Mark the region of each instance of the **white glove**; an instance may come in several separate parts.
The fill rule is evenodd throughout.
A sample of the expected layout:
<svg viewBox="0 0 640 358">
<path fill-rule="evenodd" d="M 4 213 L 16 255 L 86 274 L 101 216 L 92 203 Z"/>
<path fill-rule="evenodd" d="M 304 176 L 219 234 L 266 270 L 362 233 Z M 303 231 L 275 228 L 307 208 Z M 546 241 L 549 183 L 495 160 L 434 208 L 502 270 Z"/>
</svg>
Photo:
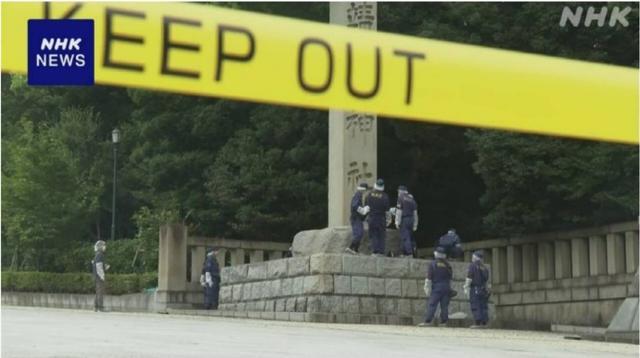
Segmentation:
<svg viewBox="0 0 640 358">
<path fill-rule="evenodd" d="M 205 282 L 205 275 L 202 275 L 201 273 L 200 280 L 200 285 L 203 287 L 205 287 L 206 283 Z"/>
<path fill-rule="evenodd" d="M 416 209 L 414 212 L 414 218 L 413 231 L 417 231 L 418 225 L 418 213 Z"/>
<path fill-rule="evenodd" d="M 363 208 L 364 213 L 361 215 L 366 215 L 370 212 L 370 208 L 368 205 Z"/>
<path fill-rule="evenodd" d="M 464 293 L 467 298 L 471 297 L 470 296 L 470 286 L 472 281 L 470 278 L 466 278 L 465 283 L 463 287 Z"/>
<path fill-rule="evenodd" d="M 426 297 L 429 297 L 431 294 L 432 284 L 431 280 L 427 279 L 425 279 L 424 290 Z"/>
<path fill-rule="evenodd" d="M 210 273 L 208 272 L 206 272 L 205 275 L 205 280 L 206 284 L 208 287 L 212 287 L 213 285 L 212 277 Z"/>
<path fill-rule="evenodd" d="M 105 271 L 109 270 L 110 269 L 110 265 L 109 264 L 105 264 Z"/>
<path fill-rule="evenodd" d="M 361 206 L 357 208 L 357 212 L 361 215 L 364 215 L 362 216 L 366 215 L 365 210 L 365 208 Z"/>
</svg>

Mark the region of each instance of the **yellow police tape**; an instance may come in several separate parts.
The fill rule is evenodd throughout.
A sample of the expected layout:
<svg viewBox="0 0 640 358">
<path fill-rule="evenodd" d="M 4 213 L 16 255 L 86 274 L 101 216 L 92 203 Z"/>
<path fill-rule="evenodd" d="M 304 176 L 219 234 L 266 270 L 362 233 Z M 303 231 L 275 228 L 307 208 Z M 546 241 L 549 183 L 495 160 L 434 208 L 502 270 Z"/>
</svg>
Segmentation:
<svg viewBox="0 0 640 358">
<path fill-rule="evenodd" d="M 27 73 L 27 20 L 43 18 L 95 19 L 95 73 L 96 83 L 315 108 L 355 110 L 387 116 L 458 125 L 501 129 L 634 144 L 638 143 L 638 70 L 634 69 L 444 42 L 252 13 L 201 4 L 155 3 L 3 3 L 2 8 L 2 71 Z"/>
</svg>

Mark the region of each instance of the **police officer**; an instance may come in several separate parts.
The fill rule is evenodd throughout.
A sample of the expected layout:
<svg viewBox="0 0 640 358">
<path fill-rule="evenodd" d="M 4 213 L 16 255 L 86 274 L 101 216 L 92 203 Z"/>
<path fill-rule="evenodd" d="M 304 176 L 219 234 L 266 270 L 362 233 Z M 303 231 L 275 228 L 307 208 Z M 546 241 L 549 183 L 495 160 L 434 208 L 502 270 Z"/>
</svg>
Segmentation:
<svg viewBox="0 0 640 358">
<path fill-rule="evenodd" d="M 368 206 L 370 209 L 368 217 L 369 231 L 369 238 L 371 242 L 371 250 L 373 256 L 384 256 L 385 252 L 385 240 L 387 221 L 387 217 L 389 209 L 389 200 L 388 196 L 384 191 L 384 183 L 383 179 L 378 179 L 374 186 L 374 190 L 365 198 L 365 206 Z"/>
<path fill-rule="evenodd" d="M 400 232 L 402 253 L 401 257 L 412 257 L 415 249 L 415 245 L 412 232 L 417 230 L 418 222 L 417 204 L 414 198 L 408 191 L 406 186 L 402 185 L 398 187 L 398 198 L 395 213 L 395 222 L 396 226 Z"/>
<path fill-rule="evenodd" d="M 452 269 L 446 258 L 445 249 L 438 246 L 434 252 L 434 259 L 429 266 L 425 281 L 424 290 L 427 297 L 427 309 L 424 322 L 418 326 L 432 326 L 437 307 L 440 305 L 440 326 L 446 326 L 448 321 L 448 308 L 451 297 L 451 288 L 450 284 L 452 277 Z"/>
<path fill-rule="evenodd" d="M 474 324 L 469 328 L 485 328 L 489 320 L 488 313 L 488 301 L 490 294 L 491 285 L 489 281 L 489 270 L 483 263 L 483 255 L 482 251 L 475 251 L 472 256 L 472 262 L 468 269 L 467 277 L 463 286 L 465 295 L 469 299 L 471 309 L 474 319 Z"/>
<path fill-rule="evenodd" d="M 98 240 L 94 246 L 95 257 L 92 261 L 92 266 L 96 292 L 94 303 L 94 311 L 106 312 L 104 305 L 105 284 L 106 272 L 110 266 L 104 262 L 104 254 L 106 250 L 106 243 L 102 240 Z"/>
<path fill-rule="evenodd" d="M 351 211 L 350 220 L 353 238 L 350 247 L 345 249 L 346 252 L 354 255 L 358 253 L 359 248 L 364 232 L 364 227 L 363 223 L 370 209 L 369 207 L 364 205 L 366 194 L 368 187 L 367 183 L 360 183 L 351 201 L 350 210 Z"/>
<path fill-rule="evenodd" d="M 452 228 L 453 229 L 449 229 L 447 233 L 439 238 L 438 242 L 438 246 L 444 248 L 446 253 L 448 257 L 453 258 L 463 257 L 463 252 L 461 244 L 461 238 L 457 235 L 456 230 Z"/>
<path fill-rule="evenodd" d="M 204 262 L 200 279 L 201 284 L 204 288 L 204 308 L 216 310 L 218 307 L 218 302 L 220 286 L 220 272 L 219 265 L 216 258 L 217 249 L 209 249 Z"/>
</svg>

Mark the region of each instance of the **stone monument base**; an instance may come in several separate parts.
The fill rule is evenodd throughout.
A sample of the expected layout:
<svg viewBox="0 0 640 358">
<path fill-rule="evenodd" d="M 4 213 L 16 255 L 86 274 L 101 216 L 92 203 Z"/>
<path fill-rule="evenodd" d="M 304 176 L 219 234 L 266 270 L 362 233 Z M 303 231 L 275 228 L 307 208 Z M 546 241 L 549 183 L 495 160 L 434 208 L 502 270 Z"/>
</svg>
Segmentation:
<svg viewBox="0 0 640 358">
<path fill-rule="evenodd" d="M 316 254 L 311 256 L 296 257 L 259 263 L 228 267 L 222 269 L 222 285 L 220 295 L 220 310 L 232 312 L 251 312 L 247 316 L 275 319 L 293 316 L 309 322 L 322 322 L 413 325 L 423 321 L 426 307 L 426 299 L 423 289 L 425 274 L 430 261 L 407 258 L 391 258 L 341 254 Z M 472 324 L 469 304 L 462 291 L 467 264 L 453 262 L 452 266 L 454 271 L 453 288 L 460 293 L 450 302 L 450 313 L 465 312 L 468 318 L 457 324 L 466 325 Z M 494 317 L 494 307 L 490 304 L 490 315 Z"/>
<path fill-rule="evenodd" d="M 292 253 L 294 257 L 301 256 L 308 256 L 314 254 L 323 253 L 342 254 L 346 248 L 350 246 L 353 237 L 351 227 L 347 226 L 332 227 L 316 230 L 310 230 L 302 231 L 295 235 L 292 245 Z M 386 234 L 385 251 L 393 256 L 398 256 L 401 252 L 401 242 L 399 232 L 393 229 L 387 229 Z M 365 232 L 359 250 L 360 254 L 367 255 L 371 254 L 369 234 L 365 223 Z"/>
</svg>

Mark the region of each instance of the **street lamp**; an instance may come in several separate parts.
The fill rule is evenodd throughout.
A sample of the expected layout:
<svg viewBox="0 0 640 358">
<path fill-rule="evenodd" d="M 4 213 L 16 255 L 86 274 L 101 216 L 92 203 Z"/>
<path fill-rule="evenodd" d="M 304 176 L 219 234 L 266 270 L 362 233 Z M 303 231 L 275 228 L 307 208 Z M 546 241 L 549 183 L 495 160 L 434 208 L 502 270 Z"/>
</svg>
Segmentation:
<svg viewBox="0 0 640 358">
<path fill-rule="evenodd" d="M 113 185 L 112 208 L 112 213 L 111 236 L 111 240 L 115 240 L 115 226 L 116 204 L 116 192 L 117 172 L 116 168 L 117 162 L 117 145 L 119 141 L 120 137 L 120 132 L 117 128 L 112 131 L 113 155 Z"/>
</svg>

